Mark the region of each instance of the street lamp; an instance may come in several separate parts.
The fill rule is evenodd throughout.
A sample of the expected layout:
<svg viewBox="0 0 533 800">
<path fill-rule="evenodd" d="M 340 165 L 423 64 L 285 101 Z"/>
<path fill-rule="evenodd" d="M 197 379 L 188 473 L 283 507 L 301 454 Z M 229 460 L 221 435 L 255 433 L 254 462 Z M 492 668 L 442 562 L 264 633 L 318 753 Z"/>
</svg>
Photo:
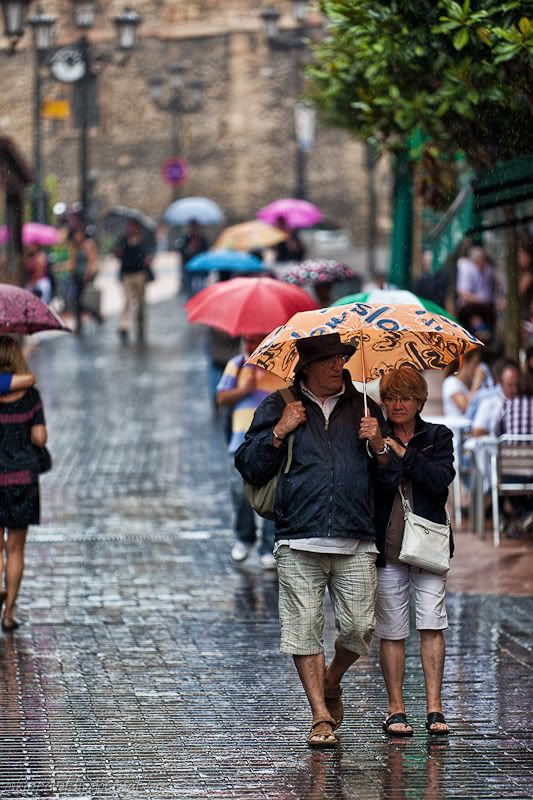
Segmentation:
<svg viewBox="0 0 533 800">
<path fill-rule="evenodd" d="M 149 95 L 156 108 L 171 114 L 171 157 L 176 159 L 179 155 L 179 120 L 181 115 L 202 111 L 203 105 L 204 80 L 196 78 L 186 82 L 186 75 L 189 69 L 186 65 L 179 63 L 173 63 L 167 69 L 167 76 L 155 75 L 148 80 Z M 173 200 L 177 197 L 178 182 L 173 185 Z"/>
<path fill-rule="evenodd" d="M 29 5 L 32 0 L 1 0 L 1 4 L 4 18 L 4 26 L 5 34 L 12 42 L 14 46 L 24 33 L 26 17 Z"/>
<path fill-rule="evenodd" d="M 89 119 L 89 88 L 92 75 L 92 55 L 90 42 L 85 32 L 90 30 L 94 25 L 96 13 L 96 0 L 72 0 L 76 27 L 84 32 L 76 44 L 80 59 L 78 66 L 79 71 L 74 82 L 78 82 L 80 93 L 80 151 L 79 155 L 80 197 L 84 216 L 90 213 L 89 155 L 88 141 Z M 126 8 L 123 13 L 113 19 L 117 32 L 119 49 L 123 51 L 130 51 L 137 45 L 137 31 L 142 19 L 136 12 Z"/>
<path fill-rule="evenodd" d="M 55 18 L 44 13 L 39 6 L 36 14 L 27 20 L 32 30 L 35 55 L 34 60 L 34 91 L 33 114 L 33 156 L 35 180 L 32 199 L 32 216 L 35 221 L 45 222 L 47 218 L 45 203 L 45 194 L 42 187 L 42 157 L 41 116 L 42 90 L 41 69 L 44 56 L 49 49 L 52 43 Z"/>
<path fill-rule="evenodd" d="M 294 126 L 296 148 L 295 171 L 295 197 L 305 199 L 307 195 L 307 152 L 313 148 L 316 119 L 316 112 L 311 106 L 297 101 L 302 89 L 302 54 L 307 45 L 307 37 L 309 32 L 307 22 L 308 4 L 307 0 L 292 0 L 292 13 L 296 28 L 282 34 L 279 30 L 280 13 L 273 7 L 266 8 L 260 15 L 263 22 L 264 30 L 269 46 L 273 49 L 293 50 L 294 54 L 295 87 Z"/>
</svg>

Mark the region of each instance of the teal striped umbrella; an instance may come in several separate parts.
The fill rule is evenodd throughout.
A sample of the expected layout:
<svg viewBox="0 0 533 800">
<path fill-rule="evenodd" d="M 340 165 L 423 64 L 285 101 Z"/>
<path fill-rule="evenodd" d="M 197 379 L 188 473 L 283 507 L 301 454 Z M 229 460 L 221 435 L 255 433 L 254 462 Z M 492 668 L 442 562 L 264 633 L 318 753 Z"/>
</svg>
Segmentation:
<svg viewBox="0 0 533 800">
<path fill-rule="evenodd" d="M 380 303 L 406 305 L 419 305 L 431 313 L 441 315 L 451 320 L 456 321 L 447 311 L 435 303 L 424 298 L 420 297 L 409 291 L 398 289 L 373 289 L 366 292 L 361 292 L 345 296 L 335 301 L 332 305 L 337 306 L 355 303 L 369 303 L 373 304 Z"/>
</svg>

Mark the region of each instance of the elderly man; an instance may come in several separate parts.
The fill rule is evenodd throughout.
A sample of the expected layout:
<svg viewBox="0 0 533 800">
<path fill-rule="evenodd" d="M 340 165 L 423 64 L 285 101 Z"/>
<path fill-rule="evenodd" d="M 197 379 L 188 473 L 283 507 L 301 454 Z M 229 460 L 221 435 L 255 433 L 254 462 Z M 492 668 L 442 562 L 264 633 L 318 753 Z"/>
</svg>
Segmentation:
<svg viewBox="0 0 533 800">
<path fill-rule="evenodd" d="M 352 345 L 342 343 L 338 333 L 297 340 L 296 345 L 300 357 L 295 369 L 294 400 L 286 405 L 276 391 L 261 403 L 243 443 L 236 453 L 235 463 L 245 480 L 257 487 L 266 483 L 286 460 L 289 434 L 294 434 L 292 460 L 289 472 L 279 479 L 276 496 L 276 557 L 278 566 L 281 651 L 292 655 L 311 708 L 313 720 L 307 742 L 312 747 L 333 747 L 338 743 L 334 732 L 344 719 L 340 682 L 347 669 L 363 654 L 367 654 L 374 626 L 374 604 L 376 588 L 376 555 L 372 475 L 396 470 L 381 432 L 382 416 L 374 402 L 369 405 L 373 416 L 364 416 L 363 397 L 354 387 L 343 363 L 356 351 Z M 326 586 L 332 601 L 338 634 L 333 659 L 326 670 L 322 635 L 324 619 L 323 604 Z"/>
</svg>

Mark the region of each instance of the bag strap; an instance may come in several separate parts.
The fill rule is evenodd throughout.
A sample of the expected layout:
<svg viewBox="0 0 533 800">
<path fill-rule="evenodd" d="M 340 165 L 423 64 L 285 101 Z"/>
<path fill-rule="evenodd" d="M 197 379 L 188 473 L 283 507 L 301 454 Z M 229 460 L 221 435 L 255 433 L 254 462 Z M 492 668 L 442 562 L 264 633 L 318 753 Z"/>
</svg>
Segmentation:
<svg viewBox="0 0 533 800">
<path fill-rule="evenodd" d="M 292 461 L 293 453 L 294 435 L 291 431 L 287 440 L 287 459 L 285 467 L 283 471 L 285 475 L 289 472 Z M 292 402 L 296 399 L 292 386 L 278 390 L 285 404 Z"/>
<path fill-rule="evenodd" d="M 402 492 L 401 484 L 397 487 L 401 498 L 402 505 L 405 513 L 409 513 L 407 512 L 413 513 L 413 512 L 408 499 Z M 445 509 L 446 517 L 446 523 L 450 528 L 451 522 L 447 509 Z"/>
</svg>

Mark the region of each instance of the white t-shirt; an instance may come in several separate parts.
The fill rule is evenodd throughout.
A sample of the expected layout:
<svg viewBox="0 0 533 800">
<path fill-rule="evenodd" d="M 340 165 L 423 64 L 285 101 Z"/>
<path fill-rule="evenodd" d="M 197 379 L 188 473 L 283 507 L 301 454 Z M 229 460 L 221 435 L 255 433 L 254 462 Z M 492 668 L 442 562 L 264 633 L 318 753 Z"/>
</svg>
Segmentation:
<svg viewBox="0 0 533 800">
<path fill-rule="evenodd" d="M 463 416 L 464 412 L 456 403 L 453 399 L 453 395 L 460 394 L 468 398 L 469 392 L 468 387 L 456 376 L 453 375 L 448 377 L 443 381 L 442 388 L 442 393 L 443 411 L 444 415 L 450 417 Z"/>
<path fill-rule="evenodd" d="M 489 304 L 493 302 L 495 291 L 494 270 L 490 265 L 486 264 L 482 270 L 473 262 L 468 258 L 460 258 L 457 263 L 457 274 L 456 289 L 458 293 L 463 292 L 467 292 L 476 296 L 478 303 L 485 303 Z M 458 303 L 459 308 L 464 304 L 464 302 L 459 296 Z"/>
</svg>

